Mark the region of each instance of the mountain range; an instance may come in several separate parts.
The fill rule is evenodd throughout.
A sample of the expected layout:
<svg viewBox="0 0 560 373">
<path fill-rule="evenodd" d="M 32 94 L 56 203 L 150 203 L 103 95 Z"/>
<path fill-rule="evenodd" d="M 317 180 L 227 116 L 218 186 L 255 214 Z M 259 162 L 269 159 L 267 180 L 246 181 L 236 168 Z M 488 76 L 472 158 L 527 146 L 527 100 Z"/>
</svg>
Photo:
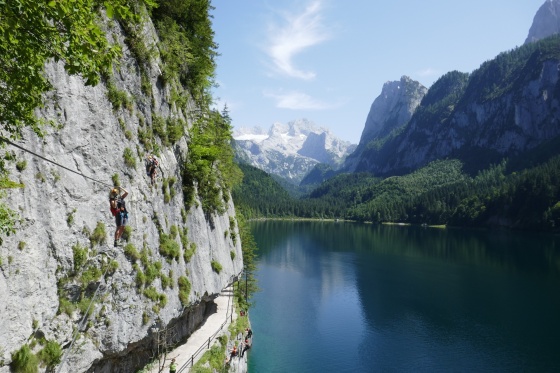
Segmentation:
<svg viewBox="0 0 560 373">
<path fill-rule="evenodd" d="M 297 185 L 301 182 L 305 175 L 311 171 L 317 164 L 325 164 L 335 169 L 341 168 L 346 156 L 352 152 L 356 146 L 333 135 L 328 129 L 322 128 L 307 119 L 299 119 L 286 124 L 275 122 L 267 132 L 260 127 L 248 128 L 240 128 L 234 131 L 233 136 L 235 141 L 236 155 L 239 160 Z"/>
<path fill-rule="evenodd" d="M 379 96 L 373 101 L 358 145 L 354 146 L 333 137 L 328 130 L 316 127 L 308 120 L 298 120 L 285 125 L 276 122 L 267 133 L 260 128 L 239 130 L 234 134 L 238 158 L 255 167 L 288 180 L 294 184 L 316 184 L 341 172 L 367 172 L 379 176 L 403 175 L 420 168 L 435 160 L 451 158 L 461 160 L 466 170 L 475 172 L 504 158 L 520 157 L 527 151 L 536 151 L 560 134 L 559 89 L 559 65 L 558 40 L 554 39 L 545 44 L 536 42 L 560 32 L 560 0 L 547 0 L 536 13 L 524 46 L 502 53 L 492 60 L 484 62 L 478 69 L 470 73 L 452 71 L 440 77 L 429 89 L 405 75 L 399 80 L 385 83 Z"/>
<path fill-rule="evenodd" d="M 560 0 L 548 0 L 537 12 L 526 43 L 483 63 L 471 73 L 452 71 L 442 75 L 429 89 L 406 76 L 384 85 L 382 92 L 373 102 L 359 143 L 354 152 L 347 156 L 343 166 L 334 171 L 328 165 L 318 164 L 302 180 L 299 187 L 308 186 L 305 198 L 289 198 L 260 173 L 244 168 L 247 181 L 233 193 L 236 206 L 252 217 L 269 217 L 338 218 L 375 223 L 389 222 L 453 226 L 498 227 L 557 232 L 560 226 L 560 40 L 557 24 Z M 251 196 L 269 193 L 269 198 L 256 199 Z"/>
<path fill-rule="evenodd" d="M 558 38 L 542 40 L 558 33 L 560 1 L 545 1 L 536 15 L 525 44 L 513 50 L 502 53 L 492 60 L 484 62 L 479 68 L 471 73 L 452 71 L 442 76 L 428 89 L 406 77 L 399 81 L 386 83 L 381 94 L 373 103 L 357 150 L 347 158 L 344 169 L 351 172 L 368 172 L 380 176 L 402 175 L 420 168 L 435 160 L 450 158 L 462 160 L 467 170 L 477 171 L 504 158 L 518 157 L 529 151 L 533 151 L 560 135 L 560 96 L 559 72 L 560 54 L 557 48 L 560 42 Z"/>
<path fill-rule="evenodd" d="M 426 165 L 434 160 L 452 158 L 462 160 L 466 169 L 474 172 L 504 158 L 519 157 L 525 152 L 533 150 L 560 134 L 558 86 L 559 85 L 557 39 L 545 44 L 535 42 L 560 32 L 560 0 L 547 0 L 537 12 L 524 45 L 511 51 L 503 52 L 492 60 L 484 62 L 478 69 L 470 73 L 452 71 L 440 77 L 429 89 L 405 75 L 399 80 L 385 83 L 379 96 L 373 101 L 358 146 L 337 139 L 327 130 L 316 127 L 308 120 L 299 120 L 285 124 L 275 123 L 267 133 L 260 128 L 239 130 L 234 135 L 239 159 L 268 173 L 279 176 L 295 184 L 315 184 L 340 172 L 368 172 L 378 176 L 404 175 Z"/>
</svg>

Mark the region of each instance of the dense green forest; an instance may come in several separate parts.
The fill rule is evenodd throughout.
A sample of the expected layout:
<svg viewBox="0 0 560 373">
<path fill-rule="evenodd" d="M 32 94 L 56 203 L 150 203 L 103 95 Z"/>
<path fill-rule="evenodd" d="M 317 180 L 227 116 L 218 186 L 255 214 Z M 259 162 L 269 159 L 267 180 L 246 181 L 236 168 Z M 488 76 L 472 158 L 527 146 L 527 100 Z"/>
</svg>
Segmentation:
<svg viewBox="0 0 560 373">
<path fill-rule="evenodd" d="M 464 172 L 462 163 L 457 160 L 436 161 L 411 174 L 380 179 L 366 173 L 342 174 L 326 182 L 304 198 L 292 198 L 266 173 L 246 165 L 240 165 L 245 176 L 242 184 L 233 190 L 233 196 L 238 208 L 251 218 L 323 218 L 342 219 L 378 223 L 384 222 L 481 227 L 497 226 L 532 230 L 557 231 L 560 227 L 560 156 L 555 156 L 537 166 L 519 170 L 513 168 L 514 162 L 505 160 L 482 171 L 473 177 Z"/>
</svg>

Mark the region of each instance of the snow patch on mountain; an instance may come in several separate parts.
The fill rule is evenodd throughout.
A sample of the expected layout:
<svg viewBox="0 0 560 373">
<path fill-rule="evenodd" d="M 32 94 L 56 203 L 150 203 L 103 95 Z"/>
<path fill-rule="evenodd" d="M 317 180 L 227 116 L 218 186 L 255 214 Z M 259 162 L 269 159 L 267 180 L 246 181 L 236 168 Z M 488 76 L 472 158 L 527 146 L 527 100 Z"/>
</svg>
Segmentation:
<svg viewBox="0 0 560 373">
<path fill-rule="evenodd" d="M 245 162 L 266 172 L 280 176 L 295 184 L 299 183 L 308 172 L 319 163 L 325 163 L 335 168 L 339 168 L 348 154 L 352 152 L 356 146 L 347 141 L 342 140 L 333 135 L 328 129 L 321 127 L 306 119 L 299 119 L 285 124 L 276 121 L 267 132 L 259 127 L 248 128 L 242 127 L 234 131 L 233 136 L 236 143 L 237 156 Z"/>
</svg>

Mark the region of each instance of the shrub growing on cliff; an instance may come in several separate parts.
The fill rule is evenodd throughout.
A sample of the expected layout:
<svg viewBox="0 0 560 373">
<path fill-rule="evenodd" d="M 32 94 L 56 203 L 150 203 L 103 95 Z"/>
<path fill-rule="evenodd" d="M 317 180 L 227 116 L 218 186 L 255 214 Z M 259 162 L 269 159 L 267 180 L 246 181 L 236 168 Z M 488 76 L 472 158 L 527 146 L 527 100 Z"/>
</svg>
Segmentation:
<svg viewBox="0 0 560 373">
<path fill-rule="evenodd" d="M 93 314 L 95 307 L 94 305 L 95 303 L 94 299 L 89 297 L 83 296 L 79 302 L 78 301 L 77 306 L 82 315 L 89 317 Z"/>
<path fill-rule="evenodd" d="M 190 261 L 196 250 L 196 243 L 192 242 L 191 242 L 188 249 L 185 247 L 184 251 L 183 256 L 185 263 L 191 262 Z"/>
<path fill-rule="evenodd" d="M 180 119 L 174 118 L 167 118 L 167 136 L 169 140 L 170 143 L 173 144 L 177 142 L 184 134 L 184 129 L 186 125 L 184 121 Z"/>
<path fill-rule="evenodd" d="M 165 275 L 163 274 L 161 274 L 160 277 L 161 285 L 162 289 L 166 289 L 166 288 L 170 287 L 170 283 L 171 279 Z"/>
<path fill-rule="evenodd" d="M 74 214 L 75 214 L 77 210 L 75 207 L 67 216 L 67 220 L 66 220 L 69 227 L 73 224 L 74 220 Z"/>
<path fill-rule="evenodd" d="M 90 237 L 90 241 L 92 245 L 92 246 L 104 244 L 106 241 L 106 233 L 105 224 L 102 222 L 98 222 L 95 228 Z"/>
<path fill-rule="evenodd" d="M 135 279 L 136 285 L 138 289 L 142 288 L 144 285 L 146 280 L 146 276 L 145 275 L 137 264 L 134 264 L 133 269 L 137 271 Z"/>
<path fill-rule="evenodd" d="M 159 137 L 162 142 L 163 145 L 169 145 L 167 134 L 166 123 L 164 119 L 153 112 L 152 113 L 152 129 L 154 134 Z"/>
<path fill-rule="evenodd" d="M 119 187 L 120 185 L 119 175 L 117 174 L 113 174 L 111 178 L 112 178 L 113 185 L 116 187 Z"/>
<path fill-rule="evenodd" d="M 159 295 L 157 291 L 154 287 L 148 287 L 150 288 L 146 288 L 143 292 L 144 296 L 153 301 L 158 301 L 159 297 Z"/>
<path fill-rule="evenodd" d="M 134 260 L 134 261 L 139 259 L 140 257 L 140 255 L 138 251 L 135 246 L 131 243 L 128 243 L 124 248 L 124 253 L 129 259 Z"/>
<path fill-rule="evenodd" d="M 114 260 L 112 260 L 107 263 L 103 265 L 102 270 L 105 274 L 105 278 L 115 273 L 119 266 L 118 261 Z"/>
<path fill-rule="evenodd" d="M 39 361 L 36 355 L 34 355 L 28 345 L 24 345 L 16 352 L 12 354 L 12 361 L 10 365 L 12 369 L 15 373 L 34 373 L 38 372 L 38 363 Z"/>
<path fill-rule="evenodd" d="M 15 229 L 16 219 L 17 216 L 15 212 L 3 204 L 0 204 L 0 234 L 9 236 L 10 234 L 15 233 Z M 0 245 L 4 241 L 0 235 Z"/>
<path fill-rule="evenodd" d="M 211 266 L 214 272 L 218 273 L 218 274 L 220 273 L 222 269 L 222 265 L 218 262 L 214 260 L 211 261 Z"/>
<path fill-rule="evenodd" d="M 170 236 L 174 239 L 176 238 L 179 233 L 178 227 L 176 225 L 172 225 L 170 228 Z"/>
<path fill-rule="evenodd" d="M 38 356 L 45 365 L 49 368 L 51 368 L 57 365 L 61 362 L 62 354 L 62 350 L 60 345 L 55 341 L 47 341 L 45 347 L 39 352 Z"/>
<path fill-rule="evenodd" d="M 22 160 L 17 162 L 16 163 L 16 169 L 20 172 L 21 172 L 26 169 L 27 165 L 27 161 L 26 160 Z"/>
<path fill-rule="evenodd" d="M 130 168 L 136 169 L 136 157 L 135 157 L 133 152 L 130 148 L 126 147 L 123 152 L 123 156 L 125 165 Z"/>
<path fill-rule="evenodd" d="M 59 295 L 59 307 L 57 313 L 58 314 L 60 314 L 64 313 L 71 317 L 75 309 L 75 305 L 63 295 Z M 60 289 L 59 292 L 60 294 Z"/>
<path fill-rule="evenodd" d="M 72 248 L 73 253 L 74 271 L 75 272 L 77 272 L 85 263 L 87 259 L 88 255 L 88 249 L 86 248 L 81 247 L 80 243 L 76 243 Z"/>
<path fill-rule="evenodd" d="M 180 248 L 178 242 L 169 236 L 165 234 L 160 234 L 160 242 L 159 253 L 170 259 L 178 259 L 180 254 Z"/>
<path fill-rule="evenodd" d="M 118 89 L 113 81 L 111 79 L 106 83 L 107 89 L 107 98 L 111 103 L 115 111 L 125 107 L 129 112 L 131 112 L 133 108 L 132 101 L 129 96 L 126 92 Z"/>
<path fill-rule="evenodd" d="M 123 239 L 127 242 L 129 242 L 132 237 L 132 232 L 133 228 L 130 226 L 129 225 L 125 226 L 125 227 L 121 237 Z"/>
<path fill-rule="evenodd" d="M 187 306 L 188 304 L 188 300 L 191 288 L 191 284 L 187 277 L 182 276 L 178 278 L 179 296 L 180 301 L 183 306 Z"/>
<path fill-rule="evenodd" d="M 84 289 L 92 282 L 94 282 L 98 280 L 102 275 L 102 273 L 100 269 L 92 265 L 82 272 L 82 274 L 80 280 Z"/>
<path fill-rule="evenodd" d="M 161 262 L 156 262 L 152 263 L 144 264 L 145 274 L 145 283 L 146 285 L 150 285 L 155 279 L 161 276 Z"/>
</svg>

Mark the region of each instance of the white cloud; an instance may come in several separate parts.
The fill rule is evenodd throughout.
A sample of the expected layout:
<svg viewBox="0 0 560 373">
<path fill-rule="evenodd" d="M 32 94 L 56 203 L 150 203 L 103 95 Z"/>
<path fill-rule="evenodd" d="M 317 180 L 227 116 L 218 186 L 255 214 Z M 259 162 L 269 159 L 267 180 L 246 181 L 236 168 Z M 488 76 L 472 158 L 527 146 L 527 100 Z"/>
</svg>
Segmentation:
<svg viewBox="0 0 560 373">
<path fill-rule="evenodd" d="M 276 107 L 279 108 L 295 110 L 322 110 L 331 108 L 331 106 L 306 94 L 301 92 L 294 91 L 292 92 L 275 94 L 277 93 L 264 93 L 265 96 L 272 98 L 276 101 Z"/>
<path fill-rule="evenodd" d="M 418 70 L 418 75 L 422 77 L 431 77 L 437 75 L 441 74 L 440 73 L 438 70 L 431 68 L 426 68 L 426 69 L 419 71 Z"/>
<path fill-rule="evenodd" d="M 320 0 L 315 0 L 308 4 L 303 12 L 295 14 L 286 12 L 282 14 L 283 22 L 281 26 L 274 24 L 269 24 L 268 37 L 268 45 L 266 48 L 266 52 L 271 59 L 275 71 L 281 74 L 306 80 L 314 79 L 315 73 L 311 71 L 303 71 L 295 66 L 293 60 L 294 56 L 308 48 L 327 40 L 329 36 L 322 23 L 322 18 L 320 13 L 322 9 L 322 4 Z"/>
</svg>

